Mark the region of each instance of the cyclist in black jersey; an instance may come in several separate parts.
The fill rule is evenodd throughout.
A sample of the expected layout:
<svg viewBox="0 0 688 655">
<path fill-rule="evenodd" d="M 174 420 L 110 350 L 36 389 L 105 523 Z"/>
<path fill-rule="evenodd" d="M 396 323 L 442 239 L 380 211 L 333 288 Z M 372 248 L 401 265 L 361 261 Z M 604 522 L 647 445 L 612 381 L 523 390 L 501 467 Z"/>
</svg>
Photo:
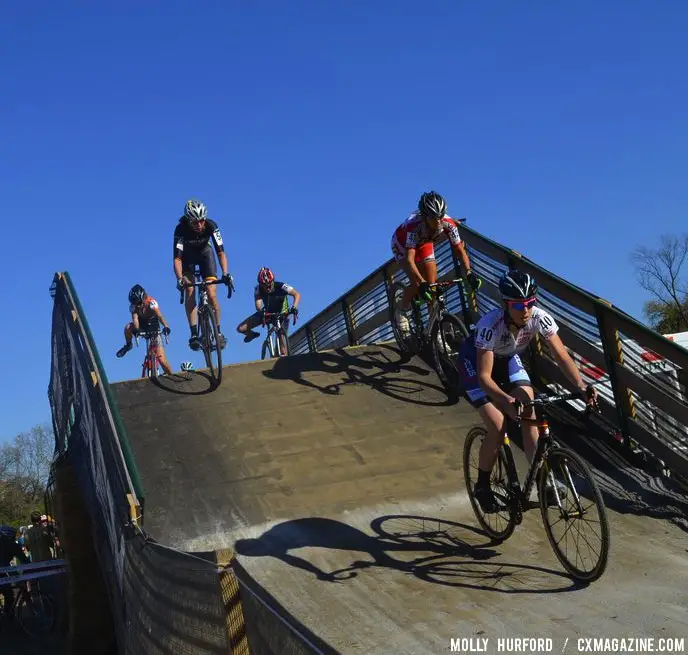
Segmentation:
<svg viewBox="0 0 688 655">
<path fill-rule="evenodd" d="M 258 284 L 254 290 L 254 300 L 257 311 L 240 323 L 237 327 L 238 332 L 245 335 L 244 341 L 247 343 L 258 337 L 260 333 L 252 329 L 262 324 L 264 312 L 275 313 L 289 312 L 297 317 L 301 294 L 290 285 L 276 280 L 272 271 L 266 267 L 261 267 L 257 277 Z M 282 354 L 286 354 L 286 343 L 279 343 Z M 288 296 L 294 297 L 293 306 L 289 309 Z M 288 321 L 284 323 L 285 334 L 288 331 Z"/>
<path fill-rule="evenodd" d="M 233 278 L 228 272 L 228 264 L 221 233 L 215 221 L 209 219 L 206 206 L 198 200 L 188 200 L 185 206 L 184 214 L 179 220 L 174 232 L 173 260 L 174 272 L 177 279 L 177 287 L 180 291 L 186 283 L 194 284 L 194 266 L 199 265 L 201 275 L 205 281 L 217 280 L 217 271 L 211 240 L 222 270 L 222 281 L 228 285 L 233 285 Z M 191 333 L 189 345 L 192 350 L 200 350 L 200 343 L 198 333 L 196 299 L 193 287 L 187 287 L 185 308 Z M 215 312 L 218 331 L 218 341 L 222 349 L 226 346 L 226 339 L 220 330 L 221 314 L 215 286 L 211 285 L 208 288 L 208 299 Z"/>
</svg>

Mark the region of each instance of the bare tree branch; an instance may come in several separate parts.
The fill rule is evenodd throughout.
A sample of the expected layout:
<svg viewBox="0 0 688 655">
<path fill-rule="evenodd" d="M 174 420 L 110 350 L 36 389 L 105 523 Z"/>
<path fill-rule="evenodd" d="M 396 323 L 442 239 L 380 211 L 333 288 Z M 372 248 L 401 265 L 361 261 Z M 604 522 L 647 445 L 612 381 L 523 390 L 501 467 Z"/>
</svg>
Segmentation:
<svg viewBox="0 0 688 655">
<path fill-rule="evenodd" d="M 658 304 L 673 308 L 668 314 L 664 313 L 663 322 L 688 324 L 688 311 L 687 296 L 688 284 L 685 279 L 684 266 L 688 257 L 688 233 L 679 237 L 672 235 L 663 235 L 660 240 L 660 246 L 656 249 L 651 249 L 644 246 L 636 248 L 631 257 L 631 261 L 636 267 L 636 275 L 641 286 L 653 295 Z M 649 310 L 647 305 L 645 313 L 652 320 L 657 318 L 663 312 L 656 308 Z"/>
</svg>

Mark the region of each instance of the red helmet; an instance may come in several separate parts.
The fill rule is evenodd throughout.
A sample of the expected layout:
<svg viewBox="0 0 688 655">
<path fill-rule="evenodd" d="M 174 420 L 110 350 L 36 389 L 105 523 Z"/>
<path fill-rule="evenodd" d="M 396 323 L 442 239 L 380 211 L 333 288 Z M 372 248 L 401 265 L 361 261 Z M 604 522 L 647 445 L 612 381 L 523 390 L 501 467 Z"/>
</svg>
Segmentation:
<svg viewBox="0 0 688 655">
<path fill-rule="evenodd" d="M 266 267 L 262 267 L 259 272 L 257 278 L 258 283 L 262 286 L 266 287 L 270 287 L 273 283 L 275 278 L 274 275 L 270 269 Z"/>
</svg>

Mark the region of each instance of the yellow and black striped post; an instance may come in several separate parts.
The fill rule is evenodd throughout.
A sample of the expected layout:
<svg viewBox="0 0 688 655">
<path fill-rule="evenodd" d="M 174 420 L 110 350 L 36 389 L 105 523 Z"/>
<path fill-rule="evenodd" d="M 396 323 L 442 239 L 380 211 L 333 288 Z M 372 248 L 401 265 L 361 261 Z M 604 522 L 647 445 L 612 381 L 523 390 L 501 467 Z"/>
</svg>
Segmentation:
<svg viewBox="0 0 688 655">
<path fill-rule="evenodd" d="M 220 589 L 223 605 L 225 609 L 225 620 L 227 633 L 232 655 L 249 655 L 250 652 L 246 630 L 246 624 L 241 601 L 239 584 L 232 568 L 232 563 L 235 556 L 231 549 L 216 550 L 216 560 L 220 571 L 219 576 Z"/>
</svg>

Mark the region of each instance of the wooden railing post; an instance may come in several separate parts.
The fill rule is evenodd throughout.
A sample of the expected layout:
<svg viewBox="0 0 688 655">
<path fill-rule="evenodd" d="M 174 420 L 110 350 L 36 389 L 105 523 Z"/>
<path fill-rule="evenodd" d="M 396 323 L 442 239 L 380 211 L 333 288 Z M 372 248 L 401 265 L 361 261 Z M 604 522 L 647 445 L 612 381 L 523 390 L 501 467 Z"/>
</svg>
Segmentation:
<svg viewBox="0 0 688 655">
<path fill-rule="evenodd" d="M 631 443 L 628 419 L 636 416 L 635 403 L 630 389 L 618 379 L 615 366 L 624 364 L 623 348 L 618 330 L 615 329 L 606 312 L 606 306 L 611 307 L 611 303 L 598 297 L 595 307 L 595 311 L 605 359 L 616 406 L 617 415 L 625 446 L 631 448 Z"/>
<path fill-rule="evenodd" d="M 306 324 L 306 332 L 309 352 L 313 353 L 317 352 L 317 344 L 310 324 Z"/>
<path fill-rule="evenodd" d="M 351 308 L 346 297 L 341 300 L 342 311 L 344 316 L 348 340 L 350 346 L 356 346 L 357 342 L 354 331 L 355 325 Z"/>
</svg>

